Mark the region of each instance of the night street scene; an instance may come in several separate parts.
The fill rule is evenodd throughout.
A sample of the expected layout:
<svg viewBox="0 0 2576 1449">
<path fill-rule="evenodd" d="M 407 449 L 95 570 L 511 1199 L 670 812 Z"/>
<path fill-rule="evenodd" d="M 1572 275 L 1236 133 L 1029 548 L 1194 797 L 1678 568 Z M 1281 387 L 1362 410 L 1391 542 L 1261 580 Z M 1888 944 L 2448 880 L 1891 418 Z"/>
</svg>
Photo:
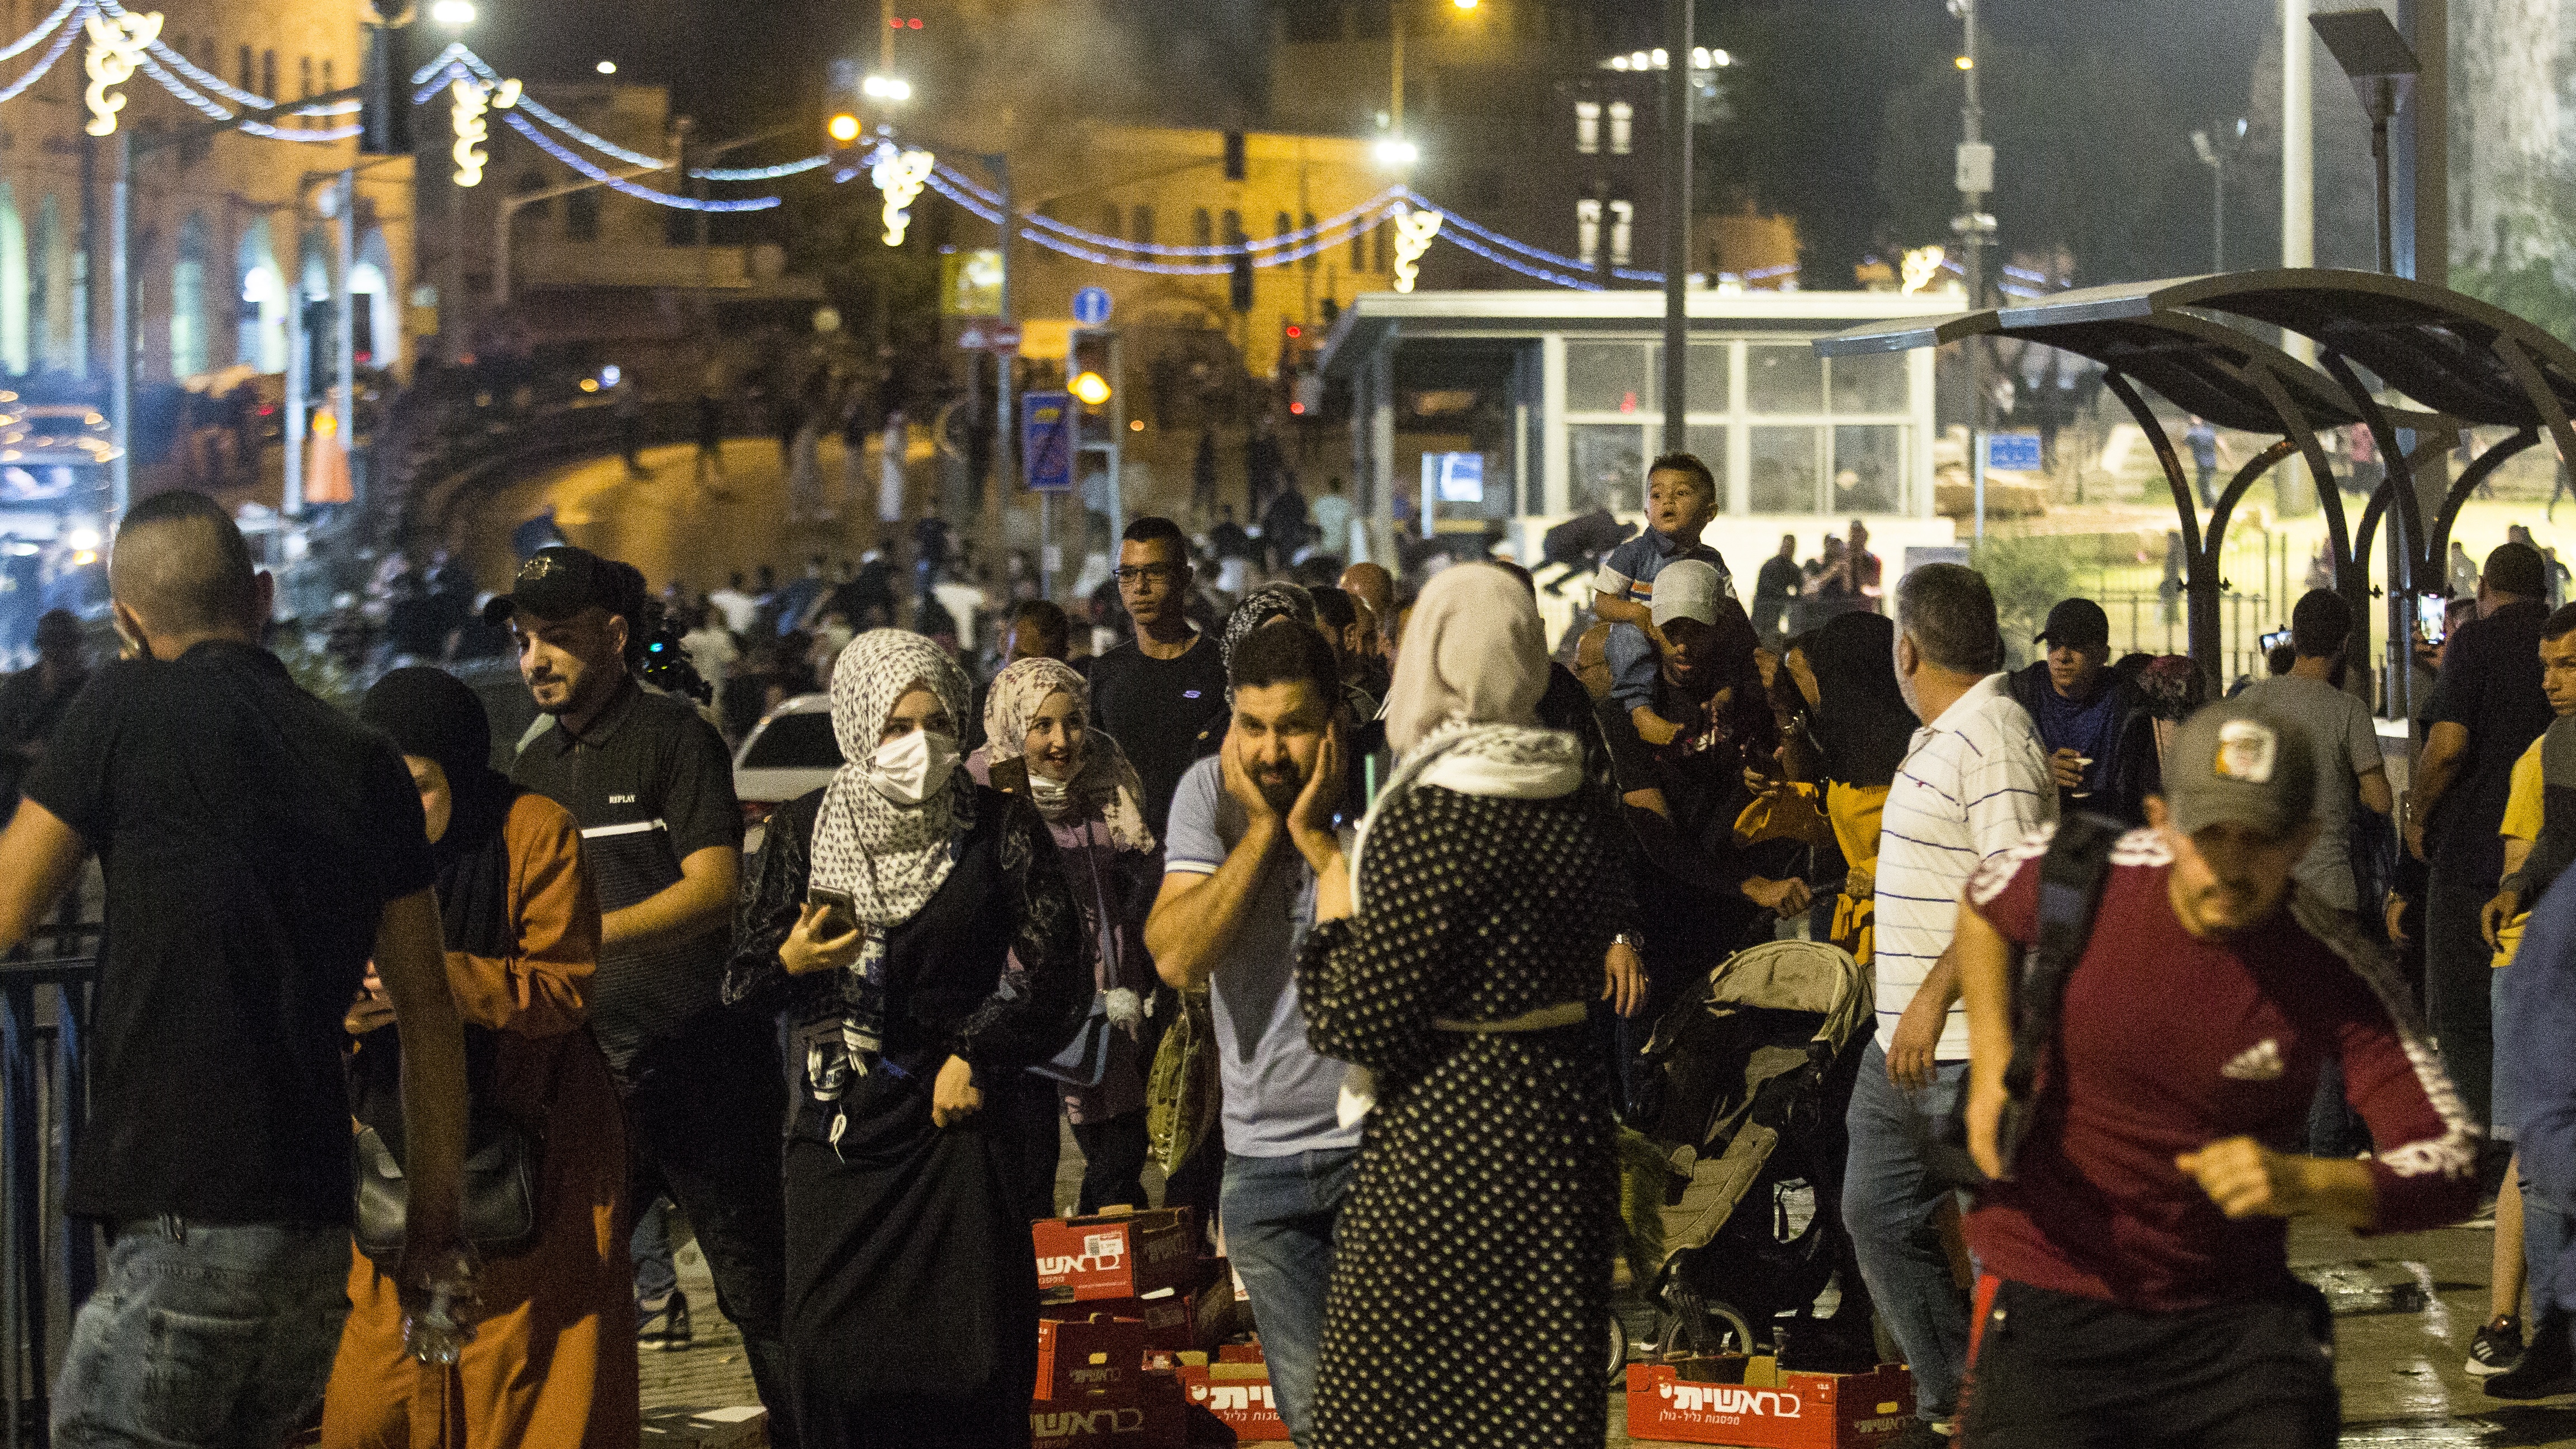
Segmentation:
<svg viewBox="0 0 2576 1449">
<path fill-rule="evenodd" d="M 0 86 L 0 1449 L 1604 1449 L 2271 1449 L 2576 1445 L 2576 588 L 2553 518 L 2576 480 L 2576 0 L 254 0 L 5 0 Z"/>
</svg>

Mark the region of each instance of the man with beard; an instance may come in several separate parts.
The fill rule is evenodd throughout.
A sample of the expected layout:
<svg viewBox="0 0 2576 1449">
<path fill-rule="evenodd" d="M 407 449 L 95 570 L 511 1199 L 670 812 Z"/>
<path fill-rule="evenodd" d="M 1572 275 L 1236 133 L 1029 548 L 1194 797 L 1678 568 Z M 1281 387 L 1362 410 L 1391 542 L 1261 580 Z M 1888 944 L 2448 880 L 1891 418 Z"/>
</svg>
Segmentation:
<svg viewBox="0 0 2576 1449">
<path fill-rule="evenodd" d="M 1972 1153 L 1991 1176 L 1966 1227 L 1981 1273 L 1972 1381 L 1959 1438 L 1987 1449 L 2103 1443 L 2214 1446 L 2333 1445 L 2339 1428 L 2330 1314 L 2322 1296 L 2287 1268 L 2287 1219 L 2316 1215 L 2364 1232 L 2415 1232 L 2459 1220 L 2477 1201 L 2477 1130 L 2413 1020 L 2405 989 L 2351 919 L 2291 885 L 2315 836 L 2316 746 L 2292 718 L 2236 700 L 2202 709 L 2175 736 L 2149 822 L 2110 845 L 2087 940 L 2058 947 L 2075 959 L 2055 1003 L 2028 994 L 2051 973 L 2022 973 L 2024 954 L 2069 925 L 2056 898 L 2068 890 L 2046 828 L 1977 871 L 1956 914 L 1955 956 L 1972 1034 L 1968 1116 Z M 2264 1144 L 2300 1139 L 2326 1062 L 2340 1062 L 2347 1100 L 2368 1119 L 2375 1157 L 2299 1157 Z M 2028 1127 L 2007 1167 L 1998 1140 L 2016 1050 L 2032 1055 Z M 2055 1006 L 2055 1030 L 2016 1044 L 2015 1020 L 2046 1022 Z"/>
<path fill-rule="evenodd" d="M 1279 1412 L 1302 1443 L 1308 1435 L 1335 1221 L 1350 1183 L 1361 1131 L 1338 1121 L 1338 1097 L 1345 1068 L 1310 1047 L 1295 985 L 1295 962 L 1316 910 L 1316 878 L 1288 837 L 1287 817 L 1319 770 L 1324 791 L 1337 789 L 1339 742 L 1334 716 L 1341 689 L 1331 649 L 1312 628 L 1285 617 L 1255 629 L 1232 648 L 1230 667 L 1232 722 L 1218 755 L 1192 766 L 1174 794 L 1165 838 L 1167 872 L 1144 934 L 1160 977 L 1177 990 L 1210 989 L 1223 1078 L 1225 1169 L 1220 1203 L 1231 1257 L 1249 1292 Z"/>
<path fill-rule="evenodd" d="M 512 771 L 515 782 L 564 806 L 582 827 L 583 853 L 603 908 L 600 959 L 590 998 L 590 1026 L 607 1056 L 627 1107 L 640 1341 L 653 1348 L 684 1349 L 693 1337 L 687 1300 L 678 1288 L 658 1201 L 665 1193 L 685 1212 L 711 1267 L 719 1308 L 742 1330 L 749 1369 L 770 1417 L 771 1442 L 790 1446 L 783 1337 L 785 1246 L 780 1127 L 785 1111 L 784 1084 L 772 1022 L 727 1011 L 717 998 L 729 948 L 742 828 L 724 743 L 687 701 L 646 691 L 634 676 L 645 584 L 634 567 L 564 545 L 539 551 L 519 572 L 514 590 L 488 607 L 514 629 L 522 675 L 549 726 L 524 745 Z"/>
</svg>

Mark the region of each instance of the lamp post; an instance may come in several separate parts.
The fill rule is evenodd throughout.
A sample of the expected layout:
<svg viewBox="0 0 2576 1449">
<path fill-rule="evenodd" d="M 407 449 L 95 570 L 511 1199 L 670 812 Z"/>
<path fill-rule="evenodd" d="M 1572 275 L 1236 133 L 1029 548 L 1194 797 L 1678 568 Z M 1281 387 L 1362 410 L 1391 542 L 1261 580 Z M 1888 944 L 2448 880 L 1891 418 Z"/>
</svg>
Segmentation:
<svg viewBox="0 0 2576 1449">
<path fill-rule="evenodd" d="M 1687 312 L 1692 186 L 1692 70 L 1689 62 L 1694 50 L 1694 0 L 1666 0 L 1667 55 L 1661 78 L 1665 183 L 1663 395 L 1663 450 L 1668 453 L 1685 451 L 1689 322 Z"/>
<path fill-rule="evenodd" d="M 2226 169 L 2241 148 L 2247 135 L 2248 121 L 2239 117 L 2230 133 L 2224 133 L 2221 140 L 2214 143 L 2206 130 L 2194 130 L 2191 139 L 2198 158 L 2211 171 L 2213 184 L 2213 273 L 2225 272 L 2225 185 Z"/>
<path fill-rule="evenodd" d="M 1956 63 L 1963 76 L 1962 138 L 1955 155 L 1955 184 L 1962 196 L 1963 211 L 1951 224 L 1966 254 L 1965 273 L 1970 309 L 1984 307 L 1985 253 L 1998 225 L 1983 203 L 1993 188 L 1995 149 L 1982 139 L 1982 111 L 1979 88 L 1980 40 L 1975 0 L 1949 0 L 1949 11 L 1963 23 L 1963 48 Z M 1985 438 L 1990 420 L 1989 351 L 1980 339 L 1967 340 L 1971 371 L 1971 470 L 1974 487 L 1975 537 L 1982 542 L 1985 529 Z"/>
<path fill-rule="evenodd" d="M 2387 275 L 2395 272 L 2391 174 L 2390 121 L 2407 103 L 2422 65 L 2385 13 L 2375 7 L 2310 15 L 2310 24 L 2349 79 L 2372 127 L 2379 271 Z"/>
<path fill-rule="evenodd" d="M 451 171 L 440 167 L 445 202 L 448 242 L 438 297 L 439 329 L 446 361 L 454 364 L 465 355 L 463 253 L 465 248 L 462 192 Z M 478 15 L 473 0 L 436 0 L 430 11 L 431 19 L 459 39 Z"/>
</svg>

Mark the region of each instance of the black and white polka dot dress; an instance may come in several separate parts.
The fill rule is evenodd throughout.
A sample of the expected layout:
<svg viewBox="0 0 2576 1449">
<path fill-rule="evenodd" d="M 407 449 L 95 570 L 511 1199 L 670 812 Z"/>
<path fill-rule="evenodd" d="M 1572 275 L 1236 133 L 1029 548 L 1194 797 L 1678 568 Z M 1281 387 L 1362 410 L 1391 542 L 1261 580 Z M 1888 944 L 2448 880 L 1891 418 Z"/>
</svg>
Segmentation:
<svg viewBox="0 0 2576 1449">
<path fill-rule="evenodd" d="M 1424 785 L 1407 792 L 1371 830 L 1360 883 L 1362 914 L 1313 931 L 1300 958 L 1299 990 L 1316 1050 L 1378 1073 L 1377 1100 L 1336 1232 L 1315 1409 L 1317 1449 L 1601 1446 L 1607 1428 L 1604 1372 L 1617 1194 L 1606 1057 L 1589 1022 L 1529 1033 L 1477 1034 L 1435 1029 L 1434 1020 L 1498 1021 L 1602 994 L 1604 952 L 1630 918 L 1629 891 L 1602 817 L 1575 795 L 1545 800 L 1473 796 Z"/>
</svg>

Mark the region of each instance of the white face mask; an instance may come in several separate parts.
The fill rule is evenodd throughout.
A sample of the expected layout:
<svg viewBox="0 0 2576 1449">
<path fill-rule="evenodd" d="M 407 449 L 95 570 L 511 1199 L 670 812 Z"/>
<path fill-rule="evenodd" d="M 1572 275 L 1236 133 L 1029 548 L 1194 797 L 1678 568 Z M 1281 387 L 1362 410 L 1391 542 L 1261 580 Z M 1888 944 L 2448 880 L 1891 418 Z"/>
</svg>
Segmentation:
<svg viewBox="0 0 2576 1449">
<path fill-rule="evenodd" d="M 881 744 L 874 753 L 868 775 L 871 786 L 892 803 L 907 808 L 919 805 L 945 786 L 958 761 L 956 742 L 950 735 L 918 728 L 898 738 Z"/>
</svg>

